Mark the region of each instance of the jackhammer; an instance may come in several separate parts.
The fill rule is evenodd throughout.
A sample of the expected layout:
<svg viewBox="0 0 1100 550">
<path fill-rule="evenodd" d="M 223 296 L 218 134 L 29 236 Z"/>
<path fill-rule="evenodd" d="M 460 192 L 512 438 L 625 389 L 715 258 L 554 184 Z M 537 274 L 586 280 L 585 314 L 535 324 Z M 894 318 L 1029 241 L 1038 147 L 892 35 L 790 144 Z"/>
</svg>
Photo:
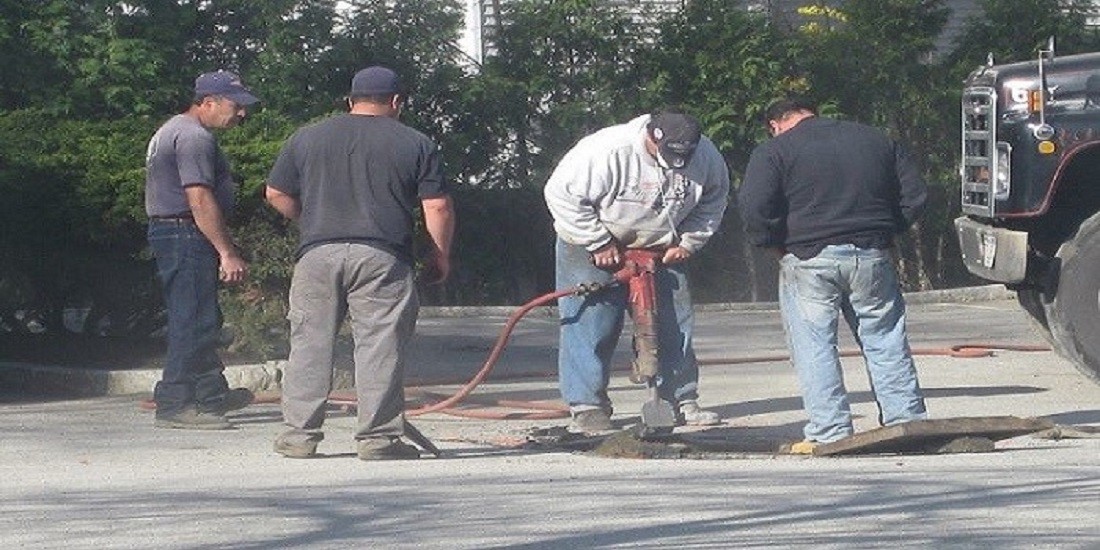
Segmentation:
<svg viewBox="0 0 1100 550">
<path fill-rule="evenodd" d="M 660 398 L 657 386 L 659 371 L 657 300 L 655 276 L 663 251 L 648 249 L 626 249 L 624 263 L 613 275 L 614 284 L 623 284 L 628 286 L 628 299 L 634 326 L 633 346 L 634 352 L 630 378 L 632 382 L 647 384 L 651 397 L 642 407 L 640 424 L 634 427 L 635 435 L 642 439 L 658 438 L 671 434 L 676 422 L 676 415 L 672 404 Z M 446 412 L 470 395 L 479 384 L 486 379 L 496 364 L 516 324 L 533 308 L 550 303 L 559 298 L 571 295 L 587 295 L 603 291 L 610 286 L 600 283 L 584 283 L 571 288 L 555 291 L 534 299 L 513 312 L 507 321 L 483 366 L 463 387 L 450 397 L 422 407 L 406 411 L 407 416 L 416 416 L 436 412 Z"/>
<path fill-rule="evenodd" d="M 648 385 L 651 398 L 643 404 L 641 412 L 641 423 L 635 427 L 635 435 L 642 439 L 656 438 L 669 435 L 676 424 L 676 416 L 672 404 L 660 397 L 658 390 L 659 362 L 656 273 L 661 257 L 661 251 L 647 249 L 626 249 L 623 265 L 614 275 L 615 281 L 628 285 L 628 303 L 631 310 L 634 330 L 632 341 L 634 354 L 630 377 L 631 382 Z"/>
</svg>

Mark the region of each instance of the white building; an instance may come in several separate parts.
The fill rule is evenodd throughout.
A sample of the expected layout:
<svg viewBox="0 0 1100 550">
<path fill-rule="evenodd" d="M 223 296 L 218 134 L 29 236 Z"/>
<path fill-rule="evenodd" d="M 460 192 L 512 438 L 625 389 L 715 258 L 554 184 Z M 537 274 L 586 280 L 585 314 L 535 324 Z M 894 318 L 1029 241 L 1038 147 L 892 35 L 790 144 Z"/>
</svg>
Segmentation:
<svg viewBox="0 0 1100 550">
<path fill-rule="evenodd" d="M 511 0 L 465 0 L 466 22 L 461 48 L 473 63 L 479 64 L 493 51 L 492 40 L 492 29 L 497 24 L 501 6 Z M 842 0 L 728 0 L 741 3 L 746 10 L 767 15 L 771 20 L 781 25 L 792 27 L 798 24 L 797 8 L 812 4 L 822 4 L 834 7 L 842 5 Z M 948 51 L 968 20 L 981 14 L 981 0 L 945 0 L 944 4 L 951 12 L 948 21 L 938 42 L 938 51 Z M 643 8 L 666 8 L 672 10 L 678 9 L 691 0 L 604 0 L 610 5 L 617 5 L 627 10 L 639 11 Z M 1088 0 L 1095 8 L 1088 22 L 1092 26 L 1100 26 L 1100 0 Z"/>
<path fill-rule="evenodd" d="M 492 38 L 493 29 L 499 22 L 498 16 L 502 4 L 506 4 L 510 0 L 465 0 L 466 16 L 466 24 L 462 40 L 460 45 L 462 50 L 473 62 L 479 64 L 493 51 Z M 688 0 L 604 0 L 608 5 L 617 6 L 629 11 L 638 12 L 644 8 L 657 8 L 680 9 Z"/>
</svg>

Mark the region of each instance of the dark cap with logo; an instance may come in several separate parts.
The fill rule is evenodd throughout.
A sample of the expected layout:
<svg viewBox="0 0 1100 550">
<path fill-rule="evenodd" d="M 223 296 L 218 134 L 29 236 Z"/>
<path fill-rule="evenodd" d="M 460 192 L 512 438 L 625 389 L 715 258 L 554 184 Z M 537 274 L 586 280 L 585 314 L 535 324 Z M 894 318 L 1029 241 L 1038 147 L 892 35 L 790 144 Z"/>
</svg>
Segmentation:
<svg viewBox="0 0 1100 550">
<path fill-rule="evenodd" d="M 380 66 L 372 66 L 361 70 L 355 74 L 352 80 L 349 96 L 353 97 L 381 96 L 398 94 L 402 93 L 402 87 L 400 79 L 396 72 L 386 67 Z"/>
<path fill-rule="evenodd" d="M 647 131 L 651 139 L 656 143 L 661 159 L 672 168 L 683 168 L 690 160 L 701 138 L 701 125 L 696 119 L 684 113 L 673 111 L 662 111 L 652 114 L 647 125 Z"/>
<path fill-rule="evenodd" d="M 219 96 L 224 97 L 242 106 L 250 105 L 259 101 L 243 84 L 239 76 L 229 71 L 220 70 L 202 74 L 195 81 L 195 98 L 202 98 L 208 96 Z"/>
</svg>

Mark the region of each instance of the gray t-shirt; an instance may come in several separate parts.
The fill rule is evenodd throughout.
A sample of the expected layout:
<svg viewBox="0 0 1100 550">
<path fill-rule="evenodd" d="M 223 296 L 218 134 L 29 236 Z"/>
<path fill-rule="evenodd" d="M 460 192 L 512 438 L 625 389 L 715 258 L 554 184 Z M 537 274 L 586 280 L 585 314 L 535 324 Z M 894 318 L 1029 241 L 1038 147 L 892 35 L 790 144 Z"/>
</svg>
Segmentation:
<svg viewBox="0 0 1100 550">
<path fill-rule="evenodd" d="M 149 142 L 146 157 L 146 178 L 145 197 L 146 213 L 150 216 L 168 216 L 189 215 L 191 211 L 184 189 L 193 185 L 201 185 L 211 188 L 224 215 L 228 215 L 234 203 L 236 188 L 226 159 L 217 143 L 214 135 L 191 116 L 181 114 L 173 117 L 160 127 Z"/>
<path fill-rule="evenodd" d="M 298 255 L 319 244 L 346 242 L 371 244 L 390 251 L 411 263 L 415 210 L 419 205 L 419 200 L 448 194 L 448 186 L 442 175 L 437 146 L 426 136 L 390 117 L 343 114 L 304 127 L 295 132 L 284 145 L 269 175 L 267 185 L 300 200 L 302 209 L 299 221 L 301 238 Z"/>
</svg>

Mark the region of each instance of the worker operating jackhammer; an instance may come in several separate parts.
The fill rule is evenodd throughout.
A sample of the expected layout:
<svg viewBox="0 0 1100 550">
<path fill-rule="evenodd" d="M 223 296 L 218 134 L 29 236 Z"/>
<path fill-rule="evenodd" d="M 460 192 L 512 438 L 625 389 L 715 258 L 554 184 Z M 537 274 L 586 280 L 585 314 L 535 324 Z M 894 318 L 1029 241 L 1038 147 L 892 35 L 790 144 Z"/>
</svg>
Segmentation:
<svg viewBox="0 0 1100 550">
<path fill-rule="evenodd" d="M 612 284 L 625 263 L 628 248 L 661 251 L 652 273 L 656 307 L 655 323 L 659 365 L 657 375 L 645 380 L 654 390 L 643 410 L 643 424 L 665 422 L 670 415 L 675 424 L 719 424 L 719 415 L 698 405 L 698 368 L 692 345 L 693 311 L 684 262 L 700 250 L 718 228 L 727 204 L 730 185 L 728 167 L 695 118 L 675 109 L 666 109 L 596 131 L 580 140 L 562 159 L 547 182 L 544 193 L 558 237 L 556 245 L 556 276 L 558 289 L 590 283 Z M 611 431 L 613 408 L 608 393 L 612 356 L 622 331 L 630 297 L 628 285 L 619 284 L 596 293 L 560 297 L 559 381 L 561 393 L 571 412 L 570 431 L 589 434 Z"/>
</svg>

